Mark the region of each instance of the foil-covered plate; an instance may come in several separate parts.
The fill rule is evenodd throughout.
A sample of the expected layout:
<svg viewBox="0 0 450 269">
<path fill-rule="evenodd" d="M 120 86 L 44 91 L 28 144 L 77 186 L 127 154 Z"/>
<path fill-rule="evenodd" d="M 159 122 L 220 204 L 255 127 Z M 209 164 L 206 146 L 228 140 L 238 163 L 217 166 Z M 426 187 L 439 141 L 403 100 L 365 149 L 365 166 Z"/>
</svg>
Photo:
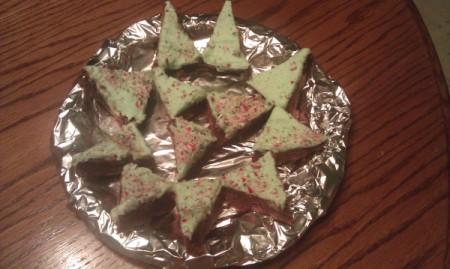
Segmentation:
<svg viewBox="0 0 450 269">
<path fill-rule="evenodd" d="M 307 79 L 299 92 L 301 101 L 297 112 L 305 114 L 310 127 L 328 135 L 327 143 L 311 157 L 277 167 L 285 187 L 289 206 L 295 221 L 293 225 L 275 221 L 271 217 L 252 213 L 241 214 L 232 208 L 223 211 L 213 228 L 213 236 L 209 236 L 204 244 L 207 253 L 200 256 L 190 256 L 181 243 L 167 238 L 155 229 L 141 229 L 128 234 L 118 233 L 109 213 L 119 192 L 118 179 L 99 184 L 93 184 L 77 174 L 71 164 L 72 154 L 82 151 L 102 140 L 105 135 L 112 132 L 118 123 L 99 105 L 86 94 L 85 79 L 81 74 L 60 109 L 52 135 L 53 141 L 52 149 L 69 198 L 69 204 L 102 242 L 118 252 L 144 262 L 166 268 L 209 268 L 253 264 L 275 257 L 301 238 L 307 228 L 326 212 L 343 178 L 347 149 L 347 139 L 351 121 L 350 114 L 350 104 L 342 88 L 311 60 L 304 71 Z M 151 70 L 155 61 L 161 21 L 161 14 L 137 23 L 124 30 L 116 39 L 107 41 L 89 61 L 88 65 L 99 65 L 127 70 Z M 244 47 L 244 51 L 250 61 L 253 74 L 264 71 L 286 60 L 300 48 L 294 42 L 265 27 L 249 22 L 237 20 Z M 167 131 L 167 120 L 159 103 L 155 107 L 143 125 L 145 139 L 154 152 L 154 156 L 158 169 L 154 172 L 169 180 L 173 180 L 175 165 L 172 142 Z M 251 160 L 252 147 L 259 132 L 255 129 L 255 134 L 247 140 L 223 147 L 207 163 L 199 176 L 211 178 L 225 171 L 239 167 Z M 195 41 L 195 46 L 201 51 L 205 48 L 215 24 L 216 16 L 208 15 L 184 15 L 182 19 L 184 27 Z M 245 77 L 238 74 L 222 75 L 212 78 L 208 75 L 191 72 L 185 79 L 198 82 L 208 89 L 230 87 L 245 91 Z"/>
</svg>

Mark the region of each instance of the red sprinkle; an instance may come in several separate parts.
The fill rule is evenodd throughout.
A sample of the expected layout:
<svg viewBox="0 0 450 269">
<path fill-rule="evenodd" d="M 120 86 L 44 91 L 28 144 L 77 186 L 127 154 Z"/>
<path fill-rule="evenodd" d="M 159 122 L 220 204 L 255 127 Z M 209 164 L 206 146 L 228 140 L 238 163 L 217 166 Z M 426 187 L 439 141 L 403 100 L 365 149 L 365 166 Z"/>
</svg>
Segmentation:
<svg viewBox="0 0 450 269">
<path fill-rule="evenodd" d="M 135 104 L 138 109 L 140 105 L 139 103 L 139 99 L 138 101 L 137 99 Z"/>
<path fill-rule="evenodd" d="M 251 195 L 253 192 L 253 191 L 251 187 L 248 187 L 248 191 Z"/>
<path fill-rule="evenodd" d="M 253 168 L 260 168 L 263 166 L 258 162 L 252 162 L 251 165 Z"/>
<path fill-rule="evenodd" d="M 242 182 L 246 182 L 246 180 L 243 176 L 242 178 Z"/>
<path fill-rule="evenodd" d="M 187 219 L 182 219 L 183 224 L 184 223 L 187 222 Z"/>
</svg>

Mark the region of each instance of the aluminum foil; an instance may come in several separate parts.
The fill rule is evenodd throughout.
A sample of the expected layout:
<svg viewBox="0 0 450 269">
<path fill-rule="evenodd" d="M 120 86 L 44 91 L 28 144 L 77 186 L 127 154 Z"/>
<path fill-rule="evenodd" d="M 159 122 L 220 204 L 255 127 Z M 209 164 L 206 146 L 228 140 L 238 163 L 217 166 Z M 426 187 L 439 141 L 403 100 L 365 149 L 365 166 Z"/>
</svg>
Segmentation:
<svg viewBox="0 0 450 269">
<path fill-rule="evenodd" d="M 252 264 L 272 258 L 299 240 L 309 226 L 325 213 L 343 178 L 347 148 L 347 139 L 350 126 L 350 104 L 342 88 L 319 68 L 313 60 L 304 71 L 308 79 L 300 92 L 301 103 L 297 111 L 304 114 L 310 127 L 329 135 L 329 141 L 311 157 L 277 168 L 286 188 L 288 203 L 295 221 L 292 226 L 255 213 L 240 214 L 233 207 L 223 211 L 204 245 L 208 253 L 200 256 L 190 256 L 179 242 L 168 239 L 156 229 L 137 230 L 129 234 L 118 233 L 109 213 L 115 203 L 119 190 L 118 179 L 95 185 L 77 174 L 71 164 L 72 154 L 82 151 L 105 138 L 109 134 L 113 133 L 118 123 L 96 101 L 87 98 L 84 77 L 80 76 L 60 109 L 53 133 L 53 152 L 58 162 L 60 171 L 69 199 L 69 204 L 96 235 L 105 244 L 121 253 L 142 261 L 165 268 L 202 268 Z M 161 21 L 159 16 L 139 22 L 124 30 L 116 40 L 107 40 L 90 61 L 88 65 L 100 65 L 127 70 L 151 70 L 154 64 Z M 253 23 L 237 20 L 245 51 L 252 66 L 252 73 L 256 74 L 284 61 L 299 49 L 295 43 L 271 30 Z M 158 168 L 155 172 L 170 181 L 174 178 L 175 161 L 172 143 L 167 128 L 168 119 L 161 108 L 161 104 L 154 104 L 154 108 L 143 125 L 145 139 L 153 151 Z M 257 130 L 247 141 L 226 146 L 219 150 L 205 166 L 199 177 L 212 177 L 250 162 L 253 144 L 258 134 Z M 231 90 L 251 91 L 245 83 L 246 77 L 241 74 L 218 75 L 214 74 L 198 74 L 193 71 L 184 76 L 186 80 L 195 81 L 210 90 L 227 87 Z M 184 26 L 194 40 L 197 48 L 201 51 L 205 47 L 214 27 L 216 16 L 206 15 L 186 15 L 182 17 Z M 194 119 L 201 123 L 205 119 L 199 118 Z"/>
</svg>

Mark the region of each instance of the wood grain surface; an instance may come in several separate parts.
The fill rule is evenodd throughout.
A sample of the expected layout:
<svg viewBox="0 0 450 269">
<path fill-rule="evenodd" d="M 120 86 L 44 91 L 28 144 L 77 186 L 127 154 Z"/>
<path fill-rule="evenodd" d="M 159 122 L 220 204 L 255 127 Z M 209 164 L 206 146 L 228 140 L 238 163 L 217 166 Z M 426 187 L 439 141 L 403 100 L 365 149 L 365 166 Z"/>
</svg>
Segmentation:
<svg viewBox="0 0 450 269">
<path fill-rule="evenodd" d="M 249 268 L 443 268 L 448 264 L 449 190 L 449 100 L 443 76 L 433 48 L 420 17 L 412 3 L 406 0 L 320 1 L 311 0 L 293 1 L 261 1 L 242 0 L 233 1 L 235 16 L 257 22 L 288 36 L 304 47 L 310 47 L 317 62 L 342 85 L 352 104 L 353 118 L 345 180 L 328 214 L 313 226 L 300 241 L 276 258 Z M 163 1 L 128 0 L 124 1 L 106 0 L 90 1 L 86 0 L 8 1 L 2 0 L 0 4 L 0 218 L 0 268 L 147 268 L 144 264 L 134 262 L 117 254 L 97 240 L 87 227 L 67 206 L 67 197 L 50 151 L 50 138 L 58 111 L 81 69 L 107 38 L 114 37 L 130 24 L 163 11 Z M 181 13 L 210 13 L 219 11 L 224 1 L 174 0 L 173 4 Z"/>
</svg>

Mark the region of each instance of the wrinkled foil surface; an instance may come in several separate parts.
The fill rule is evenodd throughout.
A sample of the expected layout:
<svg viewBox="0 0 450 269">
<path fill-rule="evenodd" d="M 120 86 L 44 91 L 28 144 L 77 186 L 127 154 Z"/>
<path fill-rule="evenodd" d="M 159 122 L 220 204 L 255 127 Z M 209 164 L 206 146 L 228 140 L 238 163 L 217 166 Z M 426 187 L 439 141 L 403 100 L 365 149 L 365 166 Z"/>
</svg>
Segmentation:
<svg viewBox="0 0 450 269">
<path fill-rule="evenodd" d="M 308 117 L 310 127 L 328 135 L 330 140 L 311 157 L 277 168 L 286 188 L 288 203 L 295 221 L 292 226 L 255 213 L 241 214 L 232 208 L 224 210 L 212 230 L 219 231 L 204 243 L 208 253 L 201 256 L 190 256 L 179 242 L 168 239 L 156 230 L 139 230 L 128 234 L 118 233 L 109 213 L 119 192 L 119 179 L 102 185 L 92 184 L 77 174 L 71 164 L 72 154 L 82 151 L 103 139 L 105 134 L 112 133 L 117 123 L 100 105 L 86 96 L 82 74 L 78 79 L 61 108 L 54 128 L 52 149 L 59 164 L 60 171 L 69 199 L 69 204 L 96 235 L 105 244 L 119 252 L 138 260 L 165 268 L 203 268 L 253 264 L 272 258 L 299 240 L 310 225 L 326 212 L 343 178 L 347 148 L 347 139 L 350 126 L 350 104 L 342 88 L 319 68 L 313 60 L 304 71 L 307 75 L 307 80 L 301 91 L 301 104 L 298 109 Z M 116 40 L 107 40 L 87 64 L 129 70 L 151 70 L 155 61 L 161 15 L 136 23 L 123 31 Z M 284 61 L 299 49 L 295 43 L 271 30 L 253 23 L 237 20 L 245 51 L 252 66 L 252 73 L 256 74 Z M 144 137 L 154 152 L 154 156 L 158 169 L 154 172 L 169 180 L 173 180 L 175 164 L 172 142 L 167 129 L 168 120 L 162 113 L 161 104 L 156 104 L 152 113 L 144 124 Z M 257 130 L 247 141 L 225 146 L 210 159 L 204 167 L 199 177 L 212 178 L 216 175 L 243 165 L 251 160 L 253 144 L 258 134 Z M 216 16 L 206 15 L 186 15 L 182 17 L 184 26 L 194 40 L 197 48 L 202 51 L 206 45 L 215 24 Z M 202 85 L 208 89 L 232 87 L 246 90 L 240 74 L 224 75 L 212 79 L 193 73 L 186 78 Z M 200 117 L 197 122 L 203 123 Z"/>
</svg>

